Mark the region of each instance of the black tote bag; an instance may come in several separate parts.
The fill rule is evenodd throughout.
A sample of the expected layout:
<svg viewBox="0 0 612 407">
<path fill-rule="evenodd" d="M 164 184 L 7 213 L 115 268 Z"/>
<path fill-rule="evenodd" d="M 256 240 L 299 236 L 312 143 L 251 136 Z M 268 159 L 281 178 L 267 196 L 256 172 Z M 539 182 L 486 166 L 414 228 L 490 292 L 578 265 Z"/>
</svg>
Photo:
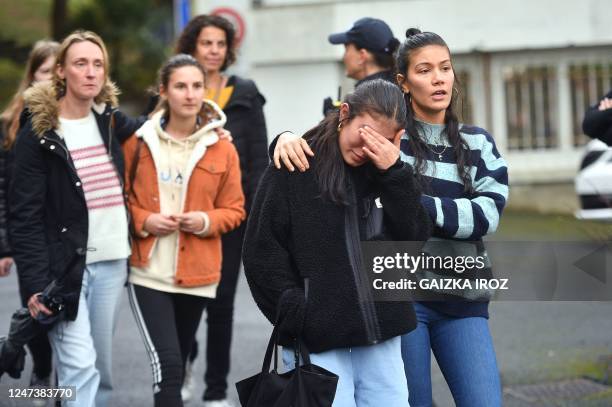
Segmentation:
<svg viewBox="0 0 612 407">
<path fill-rule="evenodd" d="M 337 375 L 321 367 L 311 363 L 308 351 L 303 343 L 296 341 L 295 352 L 296 368 L 283 374 L 278 374 L 278 357 L 277 353 L 278 341 L 278 328 L 274 327 L 264 359 L 261 373 L 237 382 L 236 386 L 240 402 L 242 407 L 331 407 L 335 395 L 338 379 Z M 274 357 L 274 369 L 270 372 L 271 358 Z M 299 367 L 299 358 L 300 354 L 304 364 Z"/>
</svg>

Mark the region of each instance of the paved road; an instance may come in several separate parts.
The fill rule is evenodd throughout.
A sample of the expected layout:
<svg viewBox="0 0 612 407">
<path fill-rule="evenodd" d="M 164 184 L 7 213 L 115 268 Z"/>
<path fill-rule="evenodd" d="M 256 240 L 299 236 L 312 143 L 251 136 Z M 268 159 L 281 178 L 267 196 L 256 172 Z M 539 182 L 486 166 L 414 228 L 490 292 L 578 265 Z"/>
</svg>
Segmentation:
<svg viewBox="0 0 612 407">
<path fill-rule="evenodd" d="M 564 302 L 530 303 L 507 302 L 491 304 L 491 327 L 496 347 L 502 378 L 505 384 L 537 382 L 559 377 L 570 377 L 577 371 L 582 371 L 600 355 L 612 353 L 612 303 L 582 302 Z M 121 315 L 115 339 L 115 371 L 116 389 L 112 406 L 120 407 L 124 406 L 145 407 L 152 406 L 151 373 L 142 341 L 134 323 L 127 301 L 124 296 Z M 254 304 L 245 281 L 241 278 L 236 305 L 236 332 L 233 349 L 230 383 L 253 374 L 260 368 L 264 350 L 271 328 Z M 7 330 L 10 316 L 18 303 L 16 277 L 12 275 L 0 280 L 0 333 Z M 0 385 L 0 406 L 30 406 L 28 402 L 17 402 L 8 399 L 8 387 L 26 386 L 30 368 L 28 364 L 25 377 L 17 381 L 4 376 Z M 434 393 L 438 407 L 453 406 L 452 399 L 441 375 L 434 363 Z M 195 373 L 198 378 L 203 377 L 204 361 L 198 357 L 195 367 Z M 196 383 L 196 395 L 201 396 L 204 384 L 200 378 Z M 198 338 L 204 344 L 205 324 L 198 331 Z M 198 399 L 188 406 L 203 405 Z M 230 396 L 235 399 L 236 393 L 232 386 Z"/>
</svg>

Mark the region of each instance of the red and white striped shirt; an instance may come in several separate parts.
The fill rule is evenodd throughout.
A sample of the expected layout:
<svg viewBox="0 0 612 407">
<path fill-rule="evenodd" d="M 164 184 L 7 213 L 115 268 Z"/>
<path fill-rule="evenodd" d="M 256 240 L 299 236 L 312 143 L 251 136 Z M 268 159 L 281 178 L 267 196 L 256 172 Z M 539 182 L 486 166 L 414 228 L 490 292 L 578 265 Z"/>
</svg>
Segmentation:
<svg viewBox="0 0 612 407">
<path fill-rule="evenodd" d="M 122 188 L 116 171 L 103 143 L 95 146 L 76 149 L 70 149 L 70 154 L 77 170 L 78 175 L 81 180 L 87 203 L 88 208 L 90 211 L 102 208 L 107 208 L 113 206 L 123 206 L 124 204 L 122 193 Z"/>
<path fill-rule="evenodd" d="M 60 118 L 60 124 L 59 133 L 65 141 L 77 171 L 85 195 L 88 211 L 89 226 L 88 241 L 87 263 L 127 258 L 129 256 L 128 229 L 126 211 L 124 204 L 122 187 L 116 170 L 103 143 L 94 115 L 91 111 L 88 116 L 82 119 L 70 120 Z"/>
</svg>

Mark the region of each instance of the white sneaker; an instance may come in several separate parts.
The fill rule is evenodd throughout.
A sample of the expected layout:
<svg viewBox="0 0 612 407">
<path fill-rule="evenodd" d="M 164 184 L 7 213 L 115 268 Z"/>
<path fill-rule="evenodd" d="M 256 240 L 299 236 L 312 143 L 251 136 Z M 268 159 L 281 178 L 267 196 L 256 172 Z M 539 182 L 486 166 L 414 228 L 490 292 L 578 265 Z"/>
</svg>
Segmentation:
<svg viewBox="0 0 612 407">
<path fill-rule="evenodd" d="M 30 382 L 30 388 L 50 388 L 50 376 L 42 378 L 37 376 L 34 370 L 31 375 Z M 32 406 L 37 407 L 43 407 L 47 406 L 47 399 L 43 398 L 33 398 L 31 401 Z"/>
<path fill-rule="evenodd" d="M 47 399 L 41 399 L 34 398 L 31 402 L 33 407 L 43 407 L 47 406 Z"/>
<path fill-rule="evenodd" d="M 181 398 L 184 403 L 190 402 L 193 396 L 194 384 L 192 372 L 192 365 L 190 361 L 187 361 L 185 371 L 185 375 L 183 385 L 181 389 Z"/>
<path fill-rule="evenodd" d="M 216 400 L 204 401 L 204 407 L 235 407 L 235 405 L 227 399 L 223 399 L 221 400 Z"/>
</svg>

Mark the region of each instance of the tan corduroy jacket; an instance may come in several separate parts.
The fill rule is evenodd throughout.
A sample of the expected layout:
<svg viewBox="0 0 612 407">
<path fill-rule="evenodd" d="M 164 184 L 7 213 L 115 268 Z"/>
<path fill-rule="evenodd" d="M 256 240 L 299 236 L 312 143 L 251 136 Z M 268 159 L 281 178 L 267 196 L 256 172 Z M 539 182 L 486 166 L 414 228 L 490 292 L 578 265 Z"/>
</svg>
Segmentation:
<svg viewBox="0 0 612 407">
<path fill-rule="evenodd" d="M 180 232 L 177 249 L 175 284 L 182 287 L 194 287 L 217 283 L 220 279 L 222 254 L 221 245 L 221 235 L 238 227 L 245 218 L 244 202 L 238 154 L 232 143 L 226 140 L 220 140 L 214 130 L 225 123 L 225 115 L 215 104 L 209 103 L 218 112 L 218 118 L 208 123 L 200 131 L 207 131 L 198 141 L 189 159 L 184 179 L 187 190 L 183 195 L 182 212 L 197 211 L 207 213 L 209 224 L 204 234 L 197 235 L 192 233 Z M 148 120 L 124 145 L 126 189 L 134 234 L 130 264 L 136 267 L 147 267 L 157 238 L 146 233 L 143 228 L 144 223 L 149 215 L 160 212 L 158 177 L 156 166 L 156 156 L 160 154 L 159 139 L 156 127 L 160 125 L 161 111 Z M 142 139 L 133 185 L 130 178 L 138 144 L 138 139 Z"/>
</svg>

